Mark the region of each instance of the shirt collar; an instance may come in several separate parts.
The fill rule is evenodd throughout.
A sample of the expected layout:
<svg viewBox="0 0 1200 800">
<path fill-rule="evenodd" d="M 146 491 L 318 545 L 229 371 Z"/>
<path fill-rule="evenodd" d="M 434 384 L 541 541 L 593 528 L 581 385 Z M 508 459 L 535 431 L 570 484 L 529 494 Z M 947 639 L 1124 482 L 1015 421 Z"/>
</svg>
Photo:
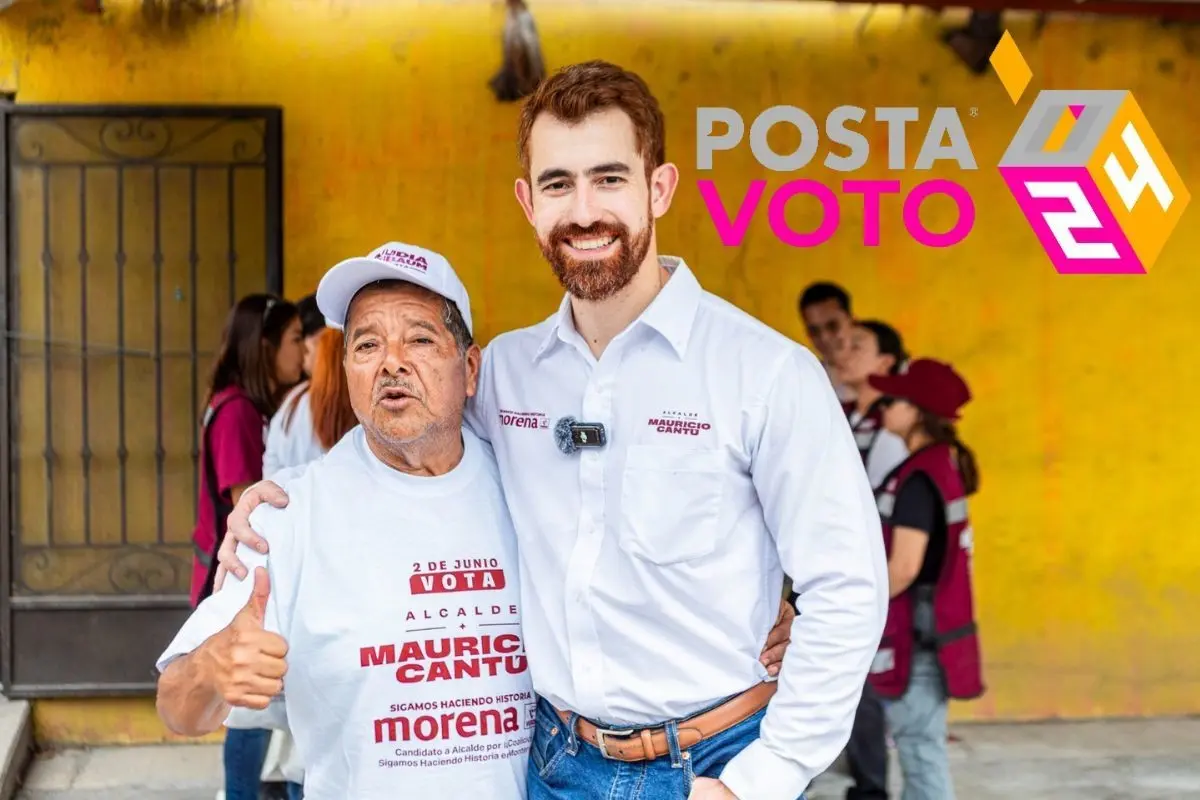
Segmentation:
<svg viewBox="0 0 1200 800">
<path fill-rule="evenodd" d="M 662 256 L 659 260 L 661 266 L 671 272 L 671 277 L 648 308 L 642 314 L 641 321 L 660 333 L 670 344 L 680 359 L 684 357 L 702 294 L 702 289 L 695 276 L 682 258 L 673 256 Z"/>
<path fill-rule="evenodd" d="M 672 275 L 650 305 L 630 327 L 642 323 L 659 333 L 671 346 L 680 359 L 684 356 L 702 292 L 702 288 L 692 272 L 682 258 L 673 256 L 659 256 L 659 264 Z M 534 355 L 534 363 L 538 361 L 559 342 L 568 343 L 579 336 L 574 326 L 569 294 L 565 294 L 546 334 Z"/>
</svg>

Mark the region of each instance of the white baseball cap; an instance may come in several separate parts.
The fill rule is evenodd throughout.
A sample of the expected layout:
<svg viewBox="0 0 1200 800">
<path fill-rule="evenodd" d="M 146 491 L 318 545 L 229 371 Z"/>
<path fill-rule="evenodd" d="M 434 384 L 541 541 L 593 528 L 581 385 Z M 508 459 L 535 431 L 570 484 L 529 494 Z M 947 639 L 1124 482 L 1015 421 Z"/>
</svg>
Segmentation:
<svg viewBox="0 0 1200 800">
<path fill-rule="evenodd" d="M 455 303 L 469 331 L 474 335 L 467 291 L 447 259 L 440 254 L 421 247 L 398 242 L 390 242 L 377 248 L 367 256 L 347 259 L 330 268 L 321 280 L 316 293 L 317 306 L 331 326 L 340 329 L 344 328 L 350 303 L 359 290 L 376 281 L 394 279 L 406 281 L 425 288 Z"/>
</svg>

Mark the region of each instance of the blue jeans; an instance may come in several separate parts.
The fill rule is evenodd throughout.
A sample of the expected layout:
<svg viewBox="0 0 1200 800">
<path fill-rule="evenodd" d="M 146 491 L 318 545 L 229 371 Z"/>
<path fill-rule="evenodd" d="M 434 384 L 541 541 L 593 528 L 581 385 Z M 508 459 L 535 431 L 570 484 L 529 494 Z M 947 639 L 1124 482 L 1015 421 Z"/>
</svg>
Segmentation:
<svg viewBox="0 0 1200 800">
<path fill-rule="evenodd" d="M 549 703 L 539 699 L 534 736 L 530 751 L 528 777 L 528 800 L 686 800 L 696 777 L 718 778 L 725 765 L 744 748 L 757 739 L 764 710 L 722 733 L 698 744 L 687 751 L 680 751 L 674 722 L 666 724 L 671 748 L 670 755 L 646 762 L 628 763 L 605 758 L 596 747 L 581 740 L 573 729 L 563 723 Z"/>
<path fill-rule="evenodd" d="M 271 734 L 269 729 L 237 729 L 231 728 L 226 731 L 223 750 L 226 800 L 258 800 L 260 789 L 260 778 Z"/>
<path fill-rule="evenodd" d="M 265 729 L 241 729 L 231 728 L 226 730 L 223 751 L 225 778 L 225 800 L 259 800 L 260 795 L 261 775 L 272 731 Z M 300 784 L 288 782 L 287 789 L 289 800 L 302 800 L 303 794 Z"/>
<path fill-rule="evenodd" d="M 909 687 L 899 699 L 883 701 L 887 722 L 895 743 L 903 779 L 902 800 L 954 800 L 955 796 L 948 760 L 947 743 L 947 700 L 936 655 L 926 652 L 915 652 L 913 658 Z"/>
</svg>

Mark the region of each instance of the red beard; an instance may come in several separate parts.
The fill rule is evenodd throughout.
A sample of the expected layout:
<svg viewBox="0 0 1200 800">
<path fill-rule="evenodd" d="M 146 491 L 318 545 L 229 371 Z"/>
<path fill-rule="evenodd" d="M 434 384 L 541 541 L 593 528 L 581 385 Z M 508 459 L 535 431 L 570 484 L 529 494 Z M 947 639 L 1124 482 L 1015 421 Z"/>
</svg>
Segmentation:
<svg viewBox="0 0 1200 800">
<path fill-rule="evenodd" d="M 539 246 L 561 284 L 568 293 L 582 300 L 597 301 L 610 297 L 628 285 L 633 279 L 649 251 L 652 229 L 650 224 L 633 236 L 629 229 L 620 223 L 597 222 L 585 228 L 572 223 L 564 223 L 555 227 L 544 241 L 539 239 Z M 565 248 L 567 239 L 599 238 L 614 237 L 618 246 L 616 252 L 607 258 L 582 260 L 569 255 Z"/>
</svg>

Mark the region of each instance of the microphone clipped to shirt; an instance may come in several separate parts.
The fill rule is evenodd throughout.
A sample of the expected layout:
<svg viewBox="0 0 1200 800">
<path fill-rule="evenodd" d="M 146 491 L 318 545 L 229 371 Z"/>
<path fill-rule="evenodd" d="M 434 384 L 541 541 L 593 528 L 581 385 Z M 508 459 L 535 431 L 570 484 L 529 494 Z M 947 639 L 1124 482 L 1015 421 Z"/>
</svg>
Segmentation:
<svg viewBox="0 0 1200 800">
<path fill-rule="evenodd" d="M 597 448 L 602 447 L 607 443 L 605 426 L 601 423 L 585 423 L 577 421 L 574 417 L 569 416 L 559 419 L 556 423 L 553 431 L 555 442 L 559 450 L 565 454 L 570 455 L 582 448 Z"/>
</svg>

